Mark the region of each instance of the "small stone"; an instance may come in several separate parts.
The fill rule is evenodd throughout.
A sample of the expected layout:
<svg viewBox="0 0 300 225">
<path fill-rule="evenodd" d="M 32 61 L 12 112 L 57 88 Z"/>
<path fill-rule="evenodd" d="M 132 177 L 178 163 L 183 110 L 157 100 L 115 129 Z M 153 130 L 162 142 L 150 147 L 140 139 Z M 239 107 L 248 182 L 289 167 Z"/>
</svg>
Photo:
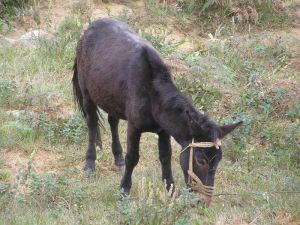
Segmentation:
<svg viewBox="0 0 300 225">
<path fill-rule="evenodd" d="M 7 38 L 2 35 L 0 35 L 0 48 L 6 47 L 10 47 L 14 42 L 14 40 L 12 39 Z"/>
<path fill-rule="evenodd" d="M 26 46 L 31 48 L 35 48 L 39 46 L 43 41 L 51 40 L 55 39 L 55 36 L 51 34 L 41 30 L 34 30 L 29 32 L 28 32 L 23 35 L 17 40 L 16 39 L 15 44 L 25 45 Z"/>
</svg>

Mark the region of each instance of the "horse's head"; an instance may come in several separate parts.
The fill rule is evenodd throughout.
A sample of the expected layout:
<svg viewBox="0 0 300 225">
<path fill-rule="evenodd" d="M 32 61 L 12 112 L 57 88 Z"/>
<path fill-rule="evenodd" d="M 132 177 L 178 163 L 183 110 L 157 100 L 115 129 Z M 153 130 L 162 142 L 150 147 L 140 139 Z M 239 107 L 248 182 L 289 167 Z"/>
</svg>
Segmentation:
<svg viewBox="0 0 300 225">
<path fill-rule="evenodd" d="M 199 117 L 198 113 L 192 114 L 188 112 L 189 122 L 190 120 L 191 138 L 181 152 L 180 159 L 180 163 L 185 177 L 185 181 L 191 189 L 198 193 L 200 200 L 209 205 L 213 194 L 215 174 L 219 163 L 222 158 L 222 154 L 221 140 L 228 134 L 243 122 L 241 122 L 220 126 L 209 120 L 207 118 Z"/>
</svg>

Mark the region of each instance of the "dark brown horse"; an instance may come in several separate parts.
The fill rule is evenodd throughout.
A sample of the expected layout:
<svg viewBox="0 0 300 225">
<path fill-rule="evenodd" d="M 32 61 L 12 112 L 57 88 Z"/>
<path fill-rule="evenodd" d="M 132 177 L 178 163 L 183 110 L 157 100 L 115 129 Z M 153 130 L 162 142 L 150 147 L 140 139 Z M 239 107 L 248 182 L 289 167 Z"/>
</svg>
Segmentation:
<svg viewBox="0 0 300 225">
<path fill-rule="evenodd" d="M 89 141 L 86 156 L 85 171 L 95 171 L 96 150 L 95 144 L 99 138 L 97 106 L 108 113 L 108 121 L 110 125 L 112 136 L 112 151 L 114 155 L 116 166 L 124 166 L 124 160 L 118 134 L 119 119 L 128 120 L 127 137 L 127 152 L 125 162 L 125 171 L 121 183 L 121 188 L 125 194 L 129 194 L 132 183 L 131 178 L 133 170 L 139 160 L 139 145 L 141 134 L 145 132 L 153 132 L 158 134 L 158 148 L 162 171 L 162 177 L 166 182 L 168 189 L 174 183 L 171 168 L 171 154 L 170 135 L 180 144 L 183 149 L 193 141 L 215 143 L 236 128 L 240 123 L 219 126 L 204 115 L 198 112 L 192 105 L 178 90 L 174 84 L 169 70 L 157 51 L 147 42 L 140 38 L 128 25 L 113 19 L 103 19 L 94 21 L 85 32 L 78 43 L 74 69 L 73 83 L 74 93 L 87 122 L 89 134 Z M 213 146 L 195 147 L 192 156 L 192 162 L 189 158 L 191 149 L 184 150 L 180 157 L 180 162 L 187 185 L 189 177 L 188 171 L 189 161 L 192 165 L 192 170 L 205 186 L 214 186 L 214 179 L 217 166 L 222 157 L 222 150 Z"/>
</svg>

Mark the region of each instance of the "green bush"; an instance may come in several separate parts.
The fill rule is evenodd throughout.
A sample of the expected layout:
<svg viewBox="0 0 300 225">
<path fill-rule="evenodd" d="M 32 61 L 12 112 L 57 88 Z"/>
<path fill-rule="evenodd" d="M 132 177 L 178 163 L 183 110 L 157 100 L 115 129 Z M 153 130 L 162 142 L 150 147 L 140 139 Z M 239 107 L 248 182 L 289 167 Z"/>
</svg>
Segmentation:
<svg viewBox="0 0 300 225">
<path fill-rule="evenodd" d="M 161 54 L 165 55 L 169 55 L 176 51 L 177 47 L 181 44 L 179 43 L 174 41 L 170 41 L 166 39 L 168 35 L 172 33 L 172 31 L 164 29 L 140 29 L 139 31 L 139 35 L 141 36 L 152 44 L 154 48 L 158 50 Z"/>
<path fill-rule="evenodd" d="M 300 168 L 300 131 L 299 133 L 300 127 L 300 122 L 287 126 L 283 126 L 279 124 L 273 124 L 271 123 L 264 127 L 264 128 L 260 133 L 260 137 L 263 141 L 267 141 L 269 146 L 269 150 L 276 158 L 277 165 L 281 168 L 297 167 Z"/>
<path fill-rule="evenodd" d="M 180 91 L 182 91 L 184 95 L 191 99 L 192 102 L 200 109 L 204 111 L 209 111 L 215 102 L 221 99 L 222 95 L 218 89 L 206 83 L 202 80 L 201 79 L 196 77 L 192 77 L 178 76 L 179 77 L 175 77 L 175 82 Z"/>
<path fill-rule="evenodd" d="M 9 32 L 12 28 L 12 21 L 13 21 L 15 17 L 20 16 L 23 14 L 26 9 L 27 6 L 29 1 L 27 0 L 1 0 L 0 3 L 0 34 L 4 34 Z"/>
<path fill-rule="evenodd" d="M 29 1 L 30 0 L 2 0 L 0 3 L 0 19 L 4 19 L 2 20 L 8 19 L 8 17 L 10 17 L 17 16 L 20 11 L 20 10 L 24 10 L 27 5 Z"/>
<path fill-rule="evenodd" d="M 77 212 L 82 209 L 82 201 L 84 194 L 80 181 L 76 178 L 70 178 L 71 173 L 74 175 L 72 171 L 65 171 L 60 174 L 47 173 L 40 175 L 32 171 L 25 170 L 18 173 L 18 177 L 22 176 L 27 178 L 21 183 L 16 187 L 20 189 L 25 188 L 28 190 L 24 193 L 16 193 L 16 201 L 10 202 L 13 204 L 17 204 L 18 207 L 27 206 L 48 209 L 51 217 L 58 217 L 64 210 L 68 210 L 72 211 Z M 25 174 L 19 174 L 21 173 L 27 173 Z"/>
<path fill-rule="evenodd" d="M 58 121 L 54 121 L 49 119 L 47 114 L 42 112 L 39 116 L 37 125 L 39 129 L 39 133 L 40 132 L 46 137 L 48 142 L 51 144 L 57 143 L 57 142 L 61 143 L 65 142 L 70 143 L 81 144 L 83 139 L 84 139 L 87 132 L 87 130 L 84 122 L 81 115 L 78 113 L 72 116 L 65 121 L 60 122 Z"/>
<path fill-rule="evenodd" d="M 83 24 L 78 16 L 69 16 L 64 19 L 59 26 L 58 32 L 58 36 L 68 41 L 77 41 L 79 38 L 83 29 Z"/>
</svg>

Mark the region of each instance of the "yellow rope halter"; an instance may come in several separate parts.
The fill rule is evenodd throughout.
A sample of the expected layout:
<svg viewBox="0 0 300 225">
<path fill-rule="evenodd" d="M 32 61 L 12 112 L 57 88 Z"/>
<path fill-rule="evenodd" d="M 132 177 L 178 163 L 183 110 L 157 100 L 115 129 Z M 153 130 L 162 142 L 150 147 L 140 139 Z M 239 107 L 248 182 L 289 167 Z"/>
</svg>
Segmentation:
<svg viewBox="0 0 300 225">
<path fill-rule="evenodd" d="M 213 186 L 208 186 L 204 185 L 200 179 L 198 177 L 193 171 L 193 157 L 194 147 L 200 147 L 205 148 L 210 147 L 214 147 L 218 150 L 221 145 L 221 142 L 218 138 L 216 142 L 217 143 L 211 142 L 194 142 L 194 138 L 191 143 L 184 149 L 181 151 L 181 155 L 186 149 L 190 148 L 189 159 L 188 179 L 188 185 L 190 185 L 191 189 L 200 193 L 206 196 L 211 197 L 213 196 L 214 188 Z"/>
</svg>

